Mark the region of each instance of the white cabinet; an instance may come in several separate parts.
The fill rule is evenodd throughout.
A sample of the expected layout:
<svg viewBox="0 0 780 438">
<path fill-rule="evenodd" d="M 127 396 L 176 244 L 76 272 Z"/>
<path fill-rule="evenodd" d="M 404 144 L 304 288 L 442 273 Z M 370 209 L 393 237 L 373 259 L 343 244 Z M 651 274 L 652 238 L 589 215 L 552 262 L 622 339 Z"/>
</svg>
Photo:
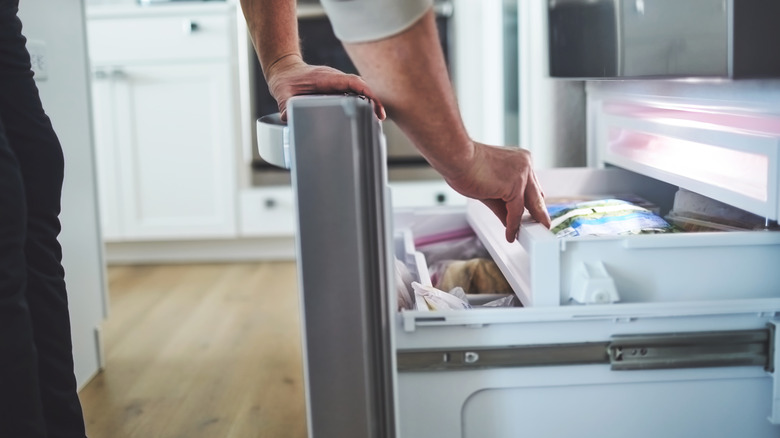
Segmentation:
<svg viewBox="0 0 780 438">
<path fill-rule="evenodd" d="M 273 237 L 294 236 L 296 228 L 295 205 L 295 197 L 292 187 L 288 185 L 258 187 L 243 191 L 240 196 L 240 235 L 250 237 Z M 412 181 L 408 182 L 390 182 L 393 207 L 400 208 L 429 207 L 438 205 L 457 206 L 466 204 L 466 198 L 456 192 L 443 181 Z"/>
<path fill-rule="evenodd" d="M 271 237 L 294 236 L 296 227 L 295 206 L 294 194 L 291 186 L 286 185 L 282 186 L 270 186 L 242 191 L 240 196 L 241 204 L 240 232 L 242 236 L 262 237 Z"/>
<path fill-rule="evenodd" d="M 209 10 L 205 12 L 171 13 L 168 7 L 162 15 L 90 17 L 88 28 L 93 75 L 93 109 L 101 217 L 105 241 L 129 241 L 237 237 L 236 192 L 237 94 L 235 80 L 234 15 L 227 10 Z"/>
</svg>

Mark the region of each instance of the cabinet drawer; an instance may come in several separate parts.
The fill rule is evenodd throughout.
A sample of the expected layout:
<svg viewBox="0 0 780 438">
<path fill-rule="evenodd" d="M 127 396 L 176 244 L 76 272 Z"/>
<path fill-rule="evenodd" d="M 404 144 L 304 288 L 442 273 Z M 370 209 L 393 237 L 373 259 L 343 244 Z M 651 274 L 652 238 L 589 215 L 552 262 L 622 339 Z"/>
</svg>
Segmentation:
<svg viewBox="0 0 780 438">
<path fill-rule="evenodd" d="M 88 36 L 89 52 L 93 65 L 120 64 L 161 61 L 217 59 L 229 57 L 233 33 L 230 14 L 203 14 L 193 13 L 171 16 L 167 16 L 91 19 L 88 23 Z"/>
<path fill-rule="evenodd" d="M 288 186 L 276 186 L 259 189 L 248 190 L 240 194 L 241 211 L 240 222 L 240 234 L 245 237 L 287 237 L 294 236 L 296 232 L 295 201 L 292 188 Z"/>
<path fill-rule="evenodd" d="M 437 205 L 444 206 L 448 206 L 465 205 L 466 201 L 465 197 L 456 192 L 443 181 L 416 181 L 412 182 L 391 182 L 393 208 L 425 207 Z"/>
</svg>

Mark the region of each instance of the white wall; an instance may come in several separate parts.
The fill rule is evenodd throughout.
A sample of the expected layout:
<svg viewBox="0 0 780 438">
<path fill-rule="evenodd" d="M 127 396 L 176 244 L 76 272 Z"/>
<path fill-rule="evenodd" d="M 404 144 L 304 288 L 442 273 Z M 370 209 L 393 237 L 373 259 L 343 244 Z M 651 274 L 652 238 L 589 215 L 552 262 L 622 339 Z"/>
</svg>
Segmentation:
<svg viewBox="0 0 780 438">
<path fill-rule="evenodd" d="M 585 164 L 586 133 L 585 128 L 585 100 L 584 85 L 581 81 L 560 80 L 549 77 L 548 35 L 547 18 L 547 0 L 518 0 L 518 11 L 520 98 L 520 144 L 532 152 L 535 166 L 541 168 L 581 166 Z"/>
<path fill-rule="evenodd" d="M 583 82 L 553 79 L 549 77 L 548 61 L 547 0 L 517 0 L 518 42 L 518 67 L 519 121 L 508 119 L 516 115 L 505 113 L 505 93 L 514 92 L 504 87 L 506 69 L 504 56 L 505 37 L 502 16 L 513 9 L 505 7 L 505 3 L 513 0 L 454 0 L 454 30 L 453 79 L 465 125 L 469 133 L 475 140 L 500 145 L 510 145 L 506 137 L 519 138 L 519 144 L 533 153 L 535 167 L 540 168 L 582 166 L 585 162 L 585 98 Z M 505 135 L 506 130 L 518 125 L 518 135 Z"/>
<path fill-rule="evenodd" d="M 19 15 L 23 23 L 23 32 L 28 39 L 28 48 L 34 55 L 42 55 L 42 63 L 37 66 L 36 77 L 44 107 L 51 120 L 62 144 L 66 160 L 61 219 L 63 229 L 60 239 L 63 249 L 63 259 L 69 295 L 76 377 L 80 388 L 100 369 L 100 358 L 96 330 L 106 315 L 105 281 L 96 200 L 96 191 L 90 114 L 89 73 L 86 50 L 84 7 L 83 0 L 21 0 Z"/>
<path fill-rule="evenodd" d="M 502 24 L 503 0 L 453 0 L 454 12 L 452 23 L 453 29 L 453 48 L 451 52 L 452 78 L 464 124 L 470 136 L 477 141 L 498 145 L 505 145 L 504 130 L 504 103 L 503 28 Z"/>
</svg>

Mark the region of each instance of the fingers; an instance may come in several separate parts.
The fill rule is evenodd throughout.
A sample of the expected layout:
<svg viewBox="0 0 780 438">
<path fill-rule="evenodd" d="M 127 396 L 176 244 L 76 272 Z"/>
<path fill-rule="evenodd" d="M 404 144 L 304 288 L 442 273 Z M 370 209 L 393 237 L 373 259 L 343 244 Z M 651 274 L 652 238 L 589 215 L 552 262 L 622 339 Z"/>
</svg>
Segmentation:
<svg viewBox="0 0 780 438">
<path fill-rule="evenodd" d="M 508 202 L 498 199 L 486 199 L 481 200 L 501 221 L 505 228 L 505 237 L 508 242 L 513 242 L 518 235 L 524 210 L 522 197 L 512 202 Z"/>
<path fill-rule="evenodd" d="M 520 210 L 516 208 L 517 203 L 511 203 L 507 205 L 506 229 L 505 234 L 506 241 L 511 243 L 516 239 L 519 232 L 521 219 L 523 214 L 523 210 L 521 206 Z"/>
<path fill-rule="evenodd" d="M 284 100 L 279 100 L 278 104 L 280 115 L 280 119 L 284 122 L 288 121 L 287 120 L 287 107 L 286 109 L 287 103 L 287 99 L 282 99 Z"/>
<path fill-rule="evenodd" d="M 386 112 L 384 107 L 379 99 L 368 86 L 363 79 L 355 75 L 347 75 L 337 71 L 336 74 L 321 78 L 322 82 L 318 83 L 316 87 L 319 90 L 325 92 L 345 92 L 352 93 L 369 98 L 371 100 L 375 114 L 381 120 L 386 120 Z"/>
<path fill-rule="evenodd" d="M 551 222 L 544 200 L 544 196 L 535 176 L 532 171 L 528 178 L 522 196 L 517 196 L 506 200 L 498 199 L 483 199 L 482 202 L 489 207 L 494 214 L 500 219 L 506 228 L 505 233 L 506 240 L 511 243 L 516 239 L 519 232 L 524 211 L 528 211 L 532 218 L 549 229 Z"/>
<path fill-rule="evenodd" d="M 544 201 L 544 196 L 533 172 L 532 173 L 533 177 L 530 178 L 525 190 L 525 206 L 532 218 L 549 229 L 551 224 L 551 220 Z"/>
<path fill-rule="evenodd" d="M 522 198 L 517 202 L 508 203 L 500 199 L 484 199 L 479 200 L 490 209 L 506 228 L 505 236 L 506 240 L 510 243 L 514 241 L 519 231 L 521 218 L 523 213 Z"/>
<path fill-rule="evenodd" d="M 522 218 L 525 210 L 528 210 L 532 218 L 549 229 L 551 221 L 546 209 L 542 196 L 526 196 L 525 199 L 521 198 L 505 204 L 504 212 L 506 217 L 502 221 L 506 227 L 506 240 L 511 243 L 517 238 L 521 225 Z M 497 214 L 496 209 L 491 209 Z"/>
<path fill-rule="evenodd" d="M 272 95 L 277 101 L 281 117 L 283 121 L 287 120 L 286 108 L 288 99 L 297 95 L 324 94 L 334 94 L 347 93 L 365 97 L 371 100 L 373 111 L 380 120 L 386 120 L 386 112 L 383 104 L 363 80 L 358 76 L 344 73 L 333 68 L 319 66 L 315 67 L 304 65 L 303 67 L 299 66 L 293 71 L 280 71 L 274 76 L 273 81 L 269 81 L 269 88 Z"/>
<path fill-rule="evenodd" d="M 481 202 L 489 208 L 502 223 L 506 227 L 506 223 L 507 213 L 506 204 L 503 200 L 497 199 L 482 199 Z"/>
<path fill-rule="evenodd" d="M 385 120 L 387 116 L 386 117 L 386 112 L 384 107 L 379 100 L 372 99 L 371 101 L 373 105 L 374 111 L 376 115 L 379 120 Z"/>
</svg>

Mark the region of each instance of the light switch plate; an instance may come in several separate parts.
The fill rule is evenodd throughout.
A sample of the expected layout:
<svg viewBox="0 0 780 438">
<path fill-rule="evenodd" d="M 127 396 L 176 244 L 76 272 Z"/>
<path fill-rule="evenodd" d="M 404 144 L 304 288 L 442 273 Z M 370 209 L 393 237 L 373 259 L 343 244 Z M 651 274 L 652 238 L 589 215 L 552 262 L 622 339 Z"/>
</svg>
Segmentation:
<svg viewBox="0 0 780 438">
<path fill-rule="evenodd" d="M 34 79 L 37 81 L 44 81 L 48 79 L 48 67 L 47 65 L 48 59 L 46 55 L 47 50 L 46 43 L 41 40 L 29 39 L 26 46 L 30 55 L 31 63 L 34 74 Z"/>
</svg>

